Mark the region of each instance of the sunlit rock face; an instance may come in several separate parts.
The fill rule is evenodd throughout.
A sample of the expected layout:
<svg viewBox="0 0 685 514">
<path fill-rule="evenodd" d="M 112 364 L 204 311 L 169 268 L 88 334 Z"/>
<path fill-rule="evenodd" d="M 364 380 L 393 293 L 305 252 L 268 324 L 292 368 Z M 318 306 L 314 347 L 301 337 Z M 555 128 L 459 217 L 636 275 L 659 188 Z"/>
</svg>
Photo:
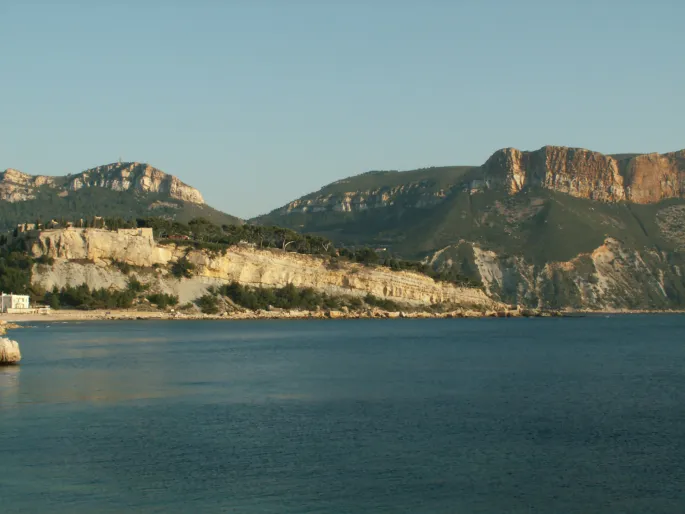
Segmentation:
<svg viewBox="0 0 685 514">
<path fill-rule="evenodd" d="M 0 365 L 11 365 L 19 363 L 21 359 L 21 355 L 18 343 L 17 342 L 4 337 L 0 337 Z"/>
<path fill-rule="evenodd" d="M 204 204 L 204 199 L 198 190 L 182 182 L 178 178 L 146 164 L 133 163 L 114 163 L 90 169 L 76 175 L 71 175 L 64 177 L 35 176 L 26 174 L 11 168 L 0 174 L 0 200 L 11 202 L 19 202 L 34 199 L 42 186 L 56 191 L 60 196 L 68 195 L 69 191 L 76 191 L 83 188 L 94 187 L 109 189 L 115 191 L 131 191 L 143 193 L 157 193 L 176 199 L 191 203 Z"/>
<path fill-rule="evenodd" d="M 496 251 L 485 249 L 475 243 L 464 243 L 472 248 L 474 266 L 486 292 L 492 297 L 511 304 L 518 304 L 530 307 L 580 309 L 610 311 L 631 310 L 682 309 L 683 303 L 685 256 L 682 252 L 666 252 L 651 248 L 634 249 L 626 246 L 616 239 L 608 238 L 592 251 L 581 253 L 566 261 L 551 261 L 542 265 L 534 263 L 520 255 L 506 255 Z M 455 256 L 450 246 L 432 255 L 431 264 L 452 266 Z"/>
<path fill-rule="evenodd" d="M 194 203 L 203 204 L 204 200 L 200 192 L 194 188 L 185 184 L 175 177 L 167 174 L 151 166 L 133 162 L 135 163 L 118 163 L 101 166 L 86 171 L 72 178 L 68 183 L 69 190 L 76 190 L 86 187 L 99 187 L 111 189 L 117 191 L 125 191 L 132 190 L 147 193 L 163 193 L 172 198 Z"/>
<path fill-rule="evenodd" d="M 536 151 L 525 152 L 512 148 L 503 149 L 494 153 L 482 168 L 492 183 L 504 183 L 510 194 L 517 194 L 527 186 L 538 186 L 577 197 L 606 202 L 628 201 L 643 204 L 657 202 L 664 199 L 682 197 L 685 192 L 683 185 L 685 178 L 685 151 L 662 154 L 649 154 L 623 157 L 615 157 L 583 149 L 552 146 L 548 146 Z"/>
<path fill-rule="evenodd" d="M 394 271 L 384 267 L 371 267 L 349 262 L 340 262 L 333 266 L 328 260 L 320 257 L 241 245 L 229 247 L 224 254 L 172 245 L 156 245 L 150 228 L 110 230 L 70 228 L 42 231 L 31 235 L 30 249 L 34 257 L 48 256 L 55 260 L 52 265 L 38 264 L 34 266 L 32 278 L 34 284 L 47 290 L 86 283 L 90 288 L 126 288 L 130 277 L 124 275 L 114 263 L 123 261 L 136 268 L 137 277 L 157 290 L 179 295 L 181 302 L 190 301 L 206 293 L 207 286 L 233 282 L 260 287 L 282 287 L 289 284 L 304 288 L 308 287 L 332 295 L 365 296 L 369 294 L 414 305 L 428 305 L 440 303 L 475 305 L 491 308 L 498 306 L 482 290 L 436 281 L 425 275 L 407 271 Z M 169 267 L 184 257 L 195 265 L 195 274 L 192 278 L 179 280 L 168 273 Z"/>
</svg>

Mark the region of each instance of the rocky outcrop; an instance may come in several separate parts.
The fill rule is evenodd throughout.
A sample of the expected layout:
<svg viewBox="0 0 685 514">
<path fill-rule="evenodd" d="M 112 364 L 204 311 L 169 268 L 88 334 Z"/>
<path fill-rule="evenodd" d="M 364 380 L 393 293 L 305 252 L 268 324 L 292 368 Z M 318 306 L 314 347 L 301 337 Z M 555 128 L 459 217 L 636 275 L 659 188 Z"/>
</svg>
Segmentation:
<svg viewBox="0 0 685 514">
<path fill-rule="evenodd" d="M 10 202 L 16 202 L 34 199 L 37 189 L 44 186 L 54 187 L 54 180 L 52 177 L 38 176 L 32 176 L 10 168 L 0 174 L 0 200 Z"/>
<path fill-rule="evenodd" d="M 591 252 L 580 254 L 568 261 L 534 265 L 520 256 L 505 256 L 472 243 L 474 265 L 487 293 L 491 296 L 508 303 L 538 308 L 561 308 L 603 310 L 642 309 L 682 309 L 685 302 L 685 254 L 680 252 L 666 252 L 645 248 L 637 250 L 626 247 L 616 239 L 607 238 L 604 243 Z M 433 262 L 436 266 L 452 264 L 454 252 L 449 248 L 440 251 Z"/>
<path fill-rule="evenodd" d="M 348 212 L 357 212 L 372 209 L 377 209 L 399 204 L 409 207 L 421 208 L 435 205 L 443 201 L 449 191 L 444 189 L 432 190 L 419 183 L 412 183 L 406 185 L 336 193 L 332 194 L 328 193 L 311 195 L 291 202 L 273 213 L 280 215 L 295 213 L 314 213 L 330 211 L 343 213 Z"/>
<path fill-rule="evenodd" d="M 4 337 L 0 337 L 0 365 L 11 365 L 19 363 L 21 359 L 21 355 L 18 343 L 17 342 Z"/>
<path fill-rule="evenodd" d="M 652 203 L 665 199 L 685 196 L 685 151 L 662 154 L 650 154 L 621 157 L 615 157 L 583 149 L 548 146 L 533 152 L 525 152 L 512 148 L 497 150 L 482 167 L 484 174 L 491 183 L 503 183 L 511 194 L 517 194 L 525 187 L 536 186 L 579 197 L 606 202 L 628 201 L 641 204 Z"/>
<path fill-rule="evenodd" d="M 31 239 L 31 251 L 34 256 L 44 256 L 67 261 L 117 261 L 136 266 L 149 267 L 164 261 L 161 252 L 154 241 L 152 229 L 148 228 L 126 229 L 119 229 L 115 231 L 96 229 L 69 228 L 65 229 L 44 230 L 36 233 Z"/>
<path fill-rule="evenodd" d="M 31 176 L 13 169 L 8 169 L 0 175 L 0 199 L 10 202 L 19 202 L 35 199 L 40 188 L 44 186 L 55 191 L 60 196 L 68 195 L 70 191 L 76 191 L 83 188 L 94 187 L 109 189 L 115 191 L 130 191 L 142 193 L 155 193 L 174 199 L 197 204 L 204 204 L 204 199 L 198 190 L 182 182 L 176 177 L 167 174 L 149 165 L 134 162 L 132 163 L 115 163 L 90 169 L 76 175 L 71 175 L 64 177 Z"/>
<path fill-rule="evenodd" d="M 204 200 L 200 192 L 194 188 L 183 183 L 177 178 L 148 165 L 134 162 L 135 163 L 116 163 L 93 168 L 71 178 L 67 186 L 69 190 L 76 190 L 86 187 L 99 187 L 106 188 L 116 191 L 126 191 L 131 190 L 144 193 L 161 193 L 173 198 L 193 203 L 203 204 Z"/>
<path fill-rule="evenodd" d="M 629 200 L 636 203 L 653 203 L 668 198 L 685 197 L 685 150 L 682 151 L 666 154 L 652 154 L 640 155 L 625 161 L 621 161 L 622 171 L 625 177 L 626 185 L 626 195 Z"/>
<path fill-rule="evenodd" d="M 236 245 L 223 252 L 213 252 L 172 245 L 156 245 L 149 229 L 123 229 L 116 231 L 71 228 L 44 231 L 35 235 L 30 247 L 35 258 L 45 255 L 56 259 L 53 265 L 37 264 L 34 269 L 33 282 L 46 289 L 86 283 L 91 287 L 125 287 L 129 279 L 112 265 L 112 261 L 122 261 L 139 268 L 136 276 L 157 290 L 179 295 L 182 303 L 203 295 L 208 287 L 235 281 L 245 285 L 264 287 L 281 287 L 290 284 L 300 287 L 309 287 L 331 295 L 364 296 L 368 294 L 413 305 L 428 305 L 442 303 L 476 305 L 491 308 L 497 305 L 479 289 L 460 287 L 444 282 L 437 282 L 425 275 L 411 272 L 398 272 L 382 267 L 370 267 L 345 261 L 334 262 L 329 259 L 271 249 L 260 249 L 246 245 Z M 186 259 L 196 266 L 193 278 L 178 280 L 169 273 L 168 268 L 181 259 Z"/>
</svg>

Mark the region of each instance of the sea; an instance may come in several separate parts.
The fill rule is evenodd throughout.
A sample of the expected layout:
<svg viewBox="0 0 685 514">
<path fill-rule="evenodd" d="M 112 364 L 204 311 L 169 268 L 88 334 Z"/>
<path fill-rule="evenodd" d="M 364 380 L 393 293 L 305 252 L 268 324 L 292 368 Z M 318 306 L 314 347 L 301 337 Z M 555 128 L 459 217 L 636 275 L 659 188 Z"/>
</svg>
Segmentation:
<svg viewBox="0 0 685 514">
<path fill-rule="evenodd" d="M 0 511 L 4 513 L 412 513 L 675 513 L 685 513 L 685 315 L 620 315 L 530 319 L 153 321 L 29 323 L 9 335 L 20 342 L 23 358 L 20 366 L 0 368 Z"/>
</svg>

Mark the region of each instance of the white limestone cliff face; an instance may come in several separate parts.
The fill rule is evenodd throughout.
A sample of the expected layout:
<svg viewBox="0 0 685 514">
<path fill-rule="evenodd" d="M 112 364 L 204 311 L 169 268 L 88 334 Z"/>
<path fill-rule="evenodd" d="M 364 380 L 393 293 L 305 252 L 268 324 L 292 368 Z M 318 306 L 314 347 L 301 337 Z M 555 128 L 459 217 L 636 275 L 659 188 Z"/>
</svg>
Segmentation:
<svg viewBox="0 0 685 514">
<path fill-rule="evenodd" d="M 32 176 L 10 168 L 0 174 L 0 200 L 10 202 L 16 202 L 34 199 L 36 191 L 39 187 L 46 185 L 51 187 L 55 186 L 53 177 L 37 176 Z"/>
<path fill-rule="evenodd" d="M 142 268 L 136 272 L 141 281 L 151 283 L 158 291 L 178 294 L 182 303 L 203 295 L 208 286 L 235 281 L 245 285 L 264 287 L 281 287 L 290 284 L 300 287 L 309 287 L 333 295 L 364 296 L 369 293 L 379 297 L 415 305 L 426 305 L 445 303 L 482 306 L 492 308 L 499 306 L 478 289 L 461 287 L 436 281 L 427 276 L 411 272 L 396 272 L 384 267 L 369 267 L 347 262 L 334 265 L 327 260 L 319 257 L 240 245 L 229 248 L 224 254 L 167 245 L 156 245 L 149 229 L 123 229 L 116 231 L 71 228 L 44 231 L 37 236 L 31 247 L 34 256 L 48 255 L 56 260 L 53 266 L 36 264 L 33 275 L 33 283 L 47 289 L 85 283 L 92 287 L 125 287 L 129 279 L 112 266 L 112 261 L 123 261 Z M 184 257 L 196 265 L 195 276 L 189 279 L 176 279 L 168 273 L 168 266 Z"/>
<path fill-rule="evenodd" d="M 543 308 L 563 308 L 601 310 L 682 308 L 685 290 L 683 272 L 685 257 L 682 253 L 668 253 L 650 249 L 637 250 L 626 248 L 621 242 L 608 237 L 604 243 L 591 252 L 580 254 L 568 261 L 547 263 L 541 266 L 533 265 L 520 256 L 501 256 L 476 244 L 471 244 L 474 257 L 474 264 L 488 294 L 507 303 Z M 452 264 L 448 249 L 443 249 L 437 259 L 438 263 Z"/>
<path fill-rule="evenodd" d="M 32 176 L 10 168 L 0 174 L 0 200 L 11 202 L 17 202 L 35 199 L 39 188 L 43 186 L 53 189 L 61 196 L 68 195 L 70 191 L 77 191 L 82 188 L 91 187 L 110 189 L 114 191 L 131 191 L 143 193 L 156 193 L 165 195 L 171 198 L 197 204 L 204 204 L 204 199 L 198 190 L 182 182 L 176 177 L 165 173 L 149 165 L 135 162 L 131 163 L 115 163 L 97 167 L 72 176 L 62 177 Z"/>
<path fill-rule="evenodd" d="M 33 255 L 51 257 L 55 259 L 86 261 L 100 261 L 104 260 L 124 262 L 128 264 L 145 267 L 149 267 L 163 262 L 162 250 L 156 246 L 151 228 L 130 229 L 121 229 L 114 231 L 86 228 L 70 228 L 66 229 L 43 230 L 32 240 L 31 251 Z"/>
</svg>

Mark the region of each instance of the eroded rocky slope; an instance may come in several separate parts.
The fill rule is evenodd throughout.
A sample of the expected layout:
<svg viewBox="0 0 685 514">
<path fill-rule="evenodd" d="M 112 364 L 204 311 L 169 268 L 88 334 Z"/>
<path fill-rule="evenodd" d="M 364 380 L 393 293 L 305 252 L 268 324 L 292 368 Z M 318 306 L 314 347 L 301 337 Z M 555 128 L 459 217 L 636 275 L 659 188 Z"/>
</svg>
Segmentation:
<svg viewBox="0 0 685 514">
<path fill-rule="evenodd" d="M 42 231 L 30 242 L 31 252 L 35 257 L 48 256 L 54 259 L 54 264 L 36 264 L 33 274 L 33 282 L 47 290 L 57 287 L 86 283 L 92 288 L 125 288 L 129 279 L 114 263 L 124 262 L 134 267 L 136 276 L 143 282 L 152 284 L 154 290 L 179 295 L 181 303 L 190 301 L 204 294 L 208 286 L 235 281 L 245 285 L 265 287 L 281 287 L 290 284 L 300 287 L 309 287 L 331 295 L 364 296 L 369 293 L 378 297 L 415 305 L 427 305 L 445 303 L 491 308 L 497 305 L 478 289 L 458 287 L 448 283 L 436 282 L 427 276 L 411 272 L 397 272 L 381 267 L 369 267 L 347 262 L 332 264 L 328 259 L 276 250 L 264 250 L 245 245 L 229 247 L 224 253 L 199 250 L 173 245 L 159 245 L 154 241 L 151 229 L 123 229 L 116 231 L 72 228 Z M 169 272 L 169 267 L 180 259 L 186 259 L 197 266 L 193 278 L 176 279 Z"/>
<path fill-rule="evenodd" d="M 432 256 L 431 260 L 437 267 L 454 264 L 467 246 L 473 257 L 472 263 L 488 294 L 492 297 L 509 303 L 541 308 L 566 308 L 582 310 L 627 310 L 681 309 L 685 307 L 685 255 L 679 252 L 669 252 L 646 248 L 638 250 L 627 246 L 612 238 L 607 238 L 605 242 L 590 252 L 581 254 L 567 261 L 552 261 L 542 264 L 536 264 L 522 256 L 503 255 L 495 251 L 484 249 L 477 244 L 463 243 L 442 249 Z"/>
</svg>

